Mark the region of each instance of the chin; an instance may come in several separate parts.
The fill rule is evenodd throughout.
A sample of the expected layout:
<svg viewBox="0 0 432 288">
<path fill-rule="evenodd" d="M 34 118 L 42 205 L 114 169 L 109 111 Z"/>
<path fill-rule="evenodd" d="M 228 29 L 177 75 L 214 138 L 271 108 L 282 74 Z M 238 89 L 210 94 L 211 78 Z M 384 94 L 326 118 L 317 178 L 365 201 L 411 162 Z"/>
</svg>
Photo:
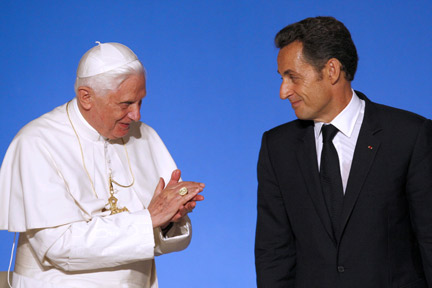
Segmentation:
<svg viewBox="0 0 432 288">
<path fill-rule="evenodd" d="M 125 131 L 121 131 L 117 133 L 114 135 L 112 136 L 116 137 L 113 139 L 117 139 L 127 136 L 129 132 L 129 130 Z"/>
<path fill-rule="evenodd" d="M 294 111 L 297 118 L 301 120 L 308 120 L 303 113 L 299 113 L 301 112 L 296 110 Z"/>
<path fill-rule="evenodd" d="M 300 107 L 296 109 L 295 108 L 294 112 L 298 119 L 303 120 L 314 120 L 314 113 L 310 113 L 313 111 L 309 111 L 306 109 L 301 109 Z"/>
<path fill-rule="evenodd" d="M 296 113 L 297 118 L 301 120 L 315 120 L 310 116 L 302 114 L 298 114 Z"/>
</svg>

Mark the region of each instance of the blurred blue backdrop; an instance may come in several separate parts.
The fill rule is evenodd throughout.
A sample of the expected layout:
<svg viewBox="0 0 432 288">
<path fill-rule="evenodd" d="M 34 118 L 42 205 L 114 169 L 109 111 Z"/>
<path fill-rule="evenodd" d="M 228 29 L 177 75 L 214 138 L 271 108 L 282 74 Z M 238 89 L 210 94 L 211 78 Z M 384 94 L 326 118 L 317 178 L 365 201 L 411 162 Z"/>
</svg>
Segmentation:
<svg viewBox="0 0 432 288">
<path fill-rule="evenodd" d="M 277 73 L 276 57 L 278 51 L 273 44 L 273 37 L 284 26 L 310 16 L 331 15 L 344 22 L 351 32 L 360 57 L 359 68 L 352 87 L 363 92 L 373 101 L 409 110 L 432 118 L 432 80 L 432 4 L 430 0 L 410 1 L 293 1 L 230 1 L 226 0 L 210 1 L 82 1 L 41 1 L 1 0 L 0 5 L 0 64 L 1 104 L 0 123 L 4 124 L 0 138 L 0 155 L 2 159 L 11 140 L 21 127 L 33 119 L 74 97 L 73 86 L 78 59 L 96 42 L 119 42 L 128 46 L 138 55 L 148 72 L 147 93 L 142 109 L 142 120 L 155 128 L 163 139 L 183 173 L 183 179 L 206 182 L 205 199 L 191 215 L 194 227 L 193 241 L 187 250 L 156 258 L 160 287 L 255 287 L 255 278 L 253 250 L 256 215 L 256 164 L 262 132 L 279 124 L 296 119 L 289 104 L 278 99 L 280 77 Z M 0 270 L 7 270 L 14 234 L 4 231 L 0 231 Z"/>
</svg>

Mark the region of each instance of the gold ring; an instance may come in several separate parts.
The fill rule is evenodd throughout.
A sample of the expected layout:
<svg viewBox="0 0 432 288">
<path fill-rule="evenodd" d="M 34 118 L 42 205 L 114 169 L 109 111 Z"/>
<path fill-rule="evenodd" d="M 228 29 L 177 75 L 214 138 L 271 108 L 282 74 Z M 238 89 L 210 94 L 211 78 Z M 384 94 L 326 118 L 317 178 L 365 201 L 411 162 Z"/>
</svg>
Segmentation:
<svg viewBox="0 0 432 288">
<path fill-rule="evenodd" d="M 187 194 L 188 194 L 188 189 L 186 187 L 182 187 L 181 189 L 180 187 L 179 194 L 179 195 L 183 196 Z"/>
</svg>

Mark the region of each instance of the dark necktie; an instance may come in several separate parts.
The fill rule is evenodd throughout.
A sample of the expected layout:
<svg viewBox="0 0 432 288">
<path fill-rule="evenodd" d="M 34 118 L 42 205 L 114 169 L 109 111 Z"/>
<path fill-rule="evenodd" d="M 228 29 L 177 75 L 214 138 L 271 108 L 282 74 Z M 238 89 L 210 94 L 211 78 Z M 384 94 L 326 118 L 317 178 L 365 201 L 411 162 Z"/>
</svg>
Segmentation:
<svg viewBox="0 0 432 288">
<path fill-rule="evenodd" d="M 324 196 L 331 220 L 335 238 L 337 241 L 339 234 L 339 219 L 343 204 L 343 190 L 338 155 L 334 145 L 333 146 L 332 140 L 339 131 L 337 128 L 330 124 L 322 126 L 323 145 L 322 150 L 320 168 L 320 176 L 321 184 Z"/>
</svg>

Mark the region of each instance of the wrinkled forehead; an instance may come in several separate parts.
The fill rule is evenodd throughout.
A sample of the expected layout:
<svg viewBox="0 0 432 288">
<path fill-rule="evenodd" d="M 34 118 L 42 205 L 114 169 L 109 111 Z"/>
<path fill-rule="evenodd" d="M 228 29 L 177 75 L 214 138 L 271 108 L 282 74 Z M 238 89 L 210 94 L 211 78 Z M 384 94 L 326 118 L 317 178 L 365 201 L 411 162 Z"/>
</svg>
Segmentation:
<svg viewBox="0 0 432 288">
<path fill-rule="evenodd" d="M 279 69 L 282 68 L 279 66 L 291 66 L 302 63 L 307 63 L 304 58 L 303 53 L 303 46 L 301 42 L 294 42 L 280 49 L 277 57 L 277 61 Z M 282 70 L 277 72 L 282 73 Z"/>
<path fill-rule="evenodd" d="M 133 74 L 127 76 L 120 84 L 116 89 L 107 93 L 108 98 L 115 101 L 119 101 L 134 102 L 145 97 L 146 95 L 146 81 L 144 73 L 139 73 Z"/>
</svg>

